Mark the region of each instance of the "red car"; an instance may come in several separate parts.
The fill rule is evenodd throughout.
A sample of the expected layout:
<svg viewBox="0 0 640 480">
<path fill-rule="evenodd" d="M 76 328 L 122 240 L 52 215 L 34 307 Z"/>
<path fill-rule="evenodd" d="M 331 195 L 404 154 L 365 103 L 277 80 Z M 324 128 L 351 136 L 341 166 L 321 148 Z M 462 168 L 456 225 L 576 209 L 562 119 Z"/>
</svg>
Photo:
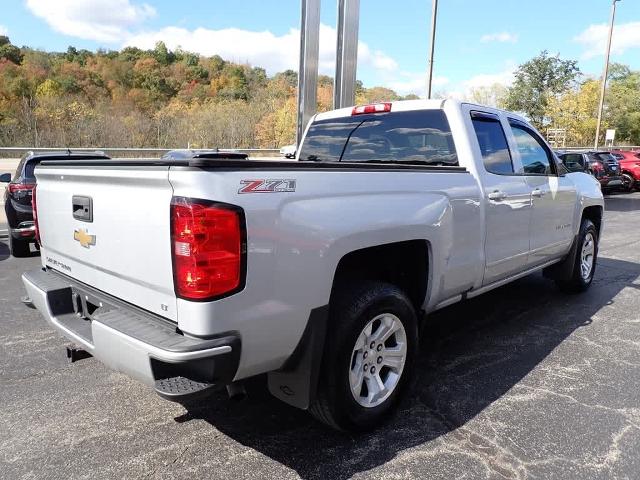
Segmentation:
<svg viewBox="0 0 640 480">
<path fill-rule="evenodd" d="M 620 172 L 622 176 L 625 189 L 629 191 L 633 190 L 634 186 L 640 186 L 640 151 L 629 151 L 615 150 L 610 153 L 615 156 L 619 163 L 620 168 Z"/>
</svg>

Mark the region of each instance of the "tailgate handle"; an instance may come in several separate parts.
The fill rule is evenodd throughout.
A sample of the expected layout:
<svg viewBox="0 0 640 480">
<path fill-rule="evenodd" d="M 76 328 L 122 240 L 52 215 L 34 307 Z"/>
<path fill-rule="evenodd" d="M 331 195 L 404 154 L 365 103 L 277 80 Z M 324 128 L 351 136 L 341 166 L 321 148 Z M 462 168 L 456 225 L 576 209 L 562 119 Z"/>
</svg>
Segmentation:
<svg viewBox="0 0 640 480">
<path fill-rule="evenodd" d="M 73 217 L 78 220 L 86 222 L 93 222 L 93 217 L 92 198 L 85 196 L 73 196 L 72 199 Z"/>
</svg>

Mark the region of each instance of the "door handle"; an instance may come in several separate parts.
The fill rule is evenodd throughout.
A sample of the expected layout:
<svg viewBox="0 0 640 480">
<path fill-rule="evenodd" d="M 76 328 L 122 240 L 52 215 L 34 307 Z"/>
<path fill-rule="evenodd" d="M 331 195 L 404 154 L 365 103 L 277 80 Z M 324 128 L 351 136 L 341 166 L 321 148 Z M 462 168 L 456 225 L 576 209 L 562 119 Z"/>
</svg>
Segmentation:
<svg viewBox="0 0 640 480">
<path fill-rule="evenodd" d="M 502 191 L 496 190 L 488 194 L 488 198 L 491 200 L 499 201 L 503 200 L 507 198 L 507 194 Z"/>
<path fill-rule="evenodd" d="M 546 192 L 538 188 L 536 188 L 536 189 L 532 191 L 532 196 L 540 198 L 544 196 Z"/>
</svg>

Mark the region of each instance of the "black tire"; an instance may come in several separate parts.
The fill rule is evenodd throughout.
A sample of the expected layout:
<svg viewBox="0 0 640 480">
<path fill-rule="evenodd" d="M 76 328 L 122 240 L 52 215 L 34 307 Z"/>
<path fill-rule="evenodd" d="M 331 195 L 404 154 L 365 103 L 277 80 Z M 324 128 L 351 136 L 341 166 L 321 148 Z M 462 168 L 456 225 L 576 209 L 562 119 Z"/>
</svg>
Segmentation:
<svg viewBox="0 0 640 480">
<path fill-rule="evenodd" d="M 19 258 L 27 257 L 30 256 L 30 252 L 29 241 L 14 238 L 10 231 L 9 233 L 9 248 L 12 256 Z"/>
<path fill-rule="evenodd" d="M 575 253 L 573 261 L 573 267 L 568 278 L 560 280 L 555 280 L 561 290 L 568 293 L 578 293 L 586 291 L 592 283 L 596 268 L 598 249 L 598 233 L 594 224 L 589 219 L 583 219 L 581 225 L 580 230 L 576 239 L 576 244 Z M 582 252 L 583 246 L 588 235 L 590 235 L 594 242 L 592 266 L 589 275 L 585 277 L 582 272 Z"/>
<path fill-rule="evenodd" d="M 330 317 L 316 399 L 309 409 L 313 416 L 324 423 L 339 430 L 356 431 L 366 431 L 379 425 L 389 417 L 411 384 L 418 345 L 418 323 L 414 307 L 403 291 L 391 284 L 366 281 L 333 296 L 330 311 Z M 402 323 L 406 337 L 406 353 L 404 366 L 396 385 L 391 394 L 377 406 L 366 407 L 357 402 L 352 393 L 349 381 L 349 372 L 352 364 L 354 347 L 359 336 L 368 323 L 382 313 L 392 314 Z M 382 374 L 382 368 L 378 367 L 378 375 Z"/>
<path fill-rule="evenodd" d="M 623 191 L 627 192 L 631 192 L 634 190 L 634 186 L 635 180 L 633 176 L 627 173 L 623 173 L 622 175 L 623 185 Z"/>
</svg>

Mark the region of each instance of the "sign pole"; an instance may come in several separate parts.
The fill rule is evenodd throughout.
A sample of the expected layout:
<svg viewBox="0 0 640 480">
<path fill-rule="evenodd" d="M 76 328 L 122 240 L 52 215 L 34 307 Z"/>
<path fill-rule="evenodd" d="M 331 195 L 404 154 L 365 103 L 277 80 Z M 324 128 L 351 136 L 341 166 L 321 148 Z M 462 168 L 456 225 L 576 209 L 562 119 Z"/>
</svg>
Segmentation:
<svg viewBox="0 0 640 480">
<path fill-rule="evenodd" d="M 594 149 L 596 149 L 597 151 L 601 124 L 604 102 L 609 63 L 612 36 L 616 7 L 616 2 L 621 0 L 613 0 L 612 5 L 611 16 L 607 42 L 605 62 L 601 86 L 600 98 L 598 110 L 598 114 L 596 132 L 594 143 Z"/>
</svg>

